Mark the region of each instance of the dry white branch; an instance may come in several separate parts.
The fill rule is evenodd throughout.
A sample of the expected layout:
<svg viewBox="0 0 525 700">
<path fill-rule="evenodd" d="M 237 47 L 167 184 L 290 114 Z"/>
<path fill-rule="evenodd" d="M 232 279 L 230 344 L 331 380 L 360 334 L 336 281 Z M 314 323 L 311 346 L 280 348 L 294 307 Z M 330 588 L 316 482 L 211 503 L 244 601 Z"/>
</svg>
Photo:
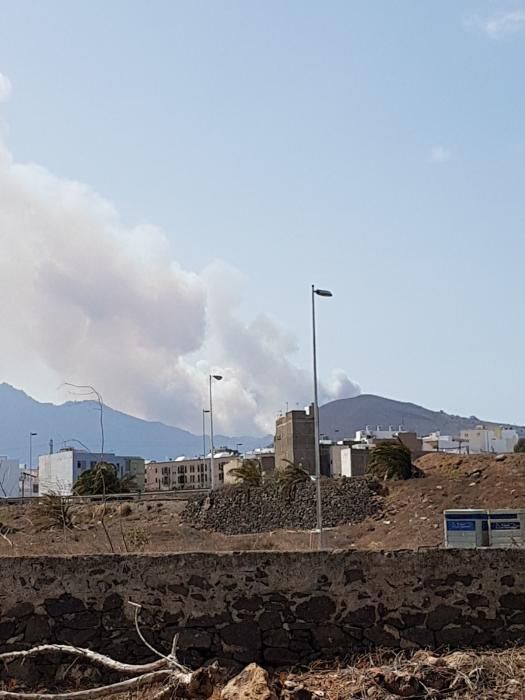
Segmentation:
<svg viewBox="0 0 525 700">
<path fill-rule="evenodd" d="M 155 649 L 145 638 L 139 626 L 139 616 L 142 606 L 132 601 L 128 601 L 128 604 L 134 608 L 134 621 L 136 630 L 139 637 L 146 647 L 152 651 L 157 656 L 162 659 L 172 668 L 176 669 L 179 673 L 186 674 L 190 674 L 190 669 L 179 662 L 177 656 L 178 633 L 174 637 L 170 654 L 167 656 Z"/>
<path fill-rule="evenodd" d="M 16 660 L 24 660 L 28 658 L 44 654 L 58 653 L 78 656 L 97 665 L 125 674 L 136 675 L 148 673 L 167 668 L 167 662 L 163 659 L 148 664 L 136 665 L 119 662 L 97 652 L 68 645 L 54 644 L 48 644 L 35 647 L 29 650 L 8 652 L 0 654 L 0 662 L 6 663 Z"/>
<path fill-rule="evenodd" d="M 7 652 L 0 655 L 0 661 L 8 667 L 9 662 L 19 660 L 23 662 L 27 659 L 47 654 L 57 653 L 71 655 L 107 669 L 120 673 L 134 675 L 131 679 L 93 689 L 58 693 L 24 693 L 0 690 L 0 700 L 94 700 L 118 693 L 133 691 L 162 682 L 162 686 L 155 696 L 155 700 L 161 700 L 172 695 L 175 689 L 181 689 L 187 698 L 208 697 L 212 694 L 217 670 L 215 666 L 199 669 L 193 672 L 177 660 L 177 634 L 174 638 L 170 654 L 166 656 L 149 644 L 140 630 L 138 619 L 141 608 L 139 604 L 129 602 L 134 608 L 135 625 L 140 638 L 148 648 L 161 658 L 151 663 L 138 665 L 123 663 L 97 652 L 68 645 L 54 644 L 40 645 L 29 650 Z"/>
<path fill-rule="evenodd" d="M 13 544 L 12 542 L 2 530 L 4 529 L 2 528 L 0 528 L 0 537 L 7 541 L 11 548 L 12 546 L 13 548 Z"/>
<path fill-rule="evenodd" d="M 159 682 L 164 681 L 173 677 L 174 671 L 170 670 L 161 670 L 151 673 L 141 675 L 135 678 L 109 685 L 87 690 L 51 694 L 43 693 L 23 693 L 7 691 L 0 691 L 0 700 L 95 700 L 98 698 L 106 698 L 112 694 L 127 692 L 150 686 Z M 181 679 L 181 684 L 188 685 L 187 679 Z"/>
</svg>

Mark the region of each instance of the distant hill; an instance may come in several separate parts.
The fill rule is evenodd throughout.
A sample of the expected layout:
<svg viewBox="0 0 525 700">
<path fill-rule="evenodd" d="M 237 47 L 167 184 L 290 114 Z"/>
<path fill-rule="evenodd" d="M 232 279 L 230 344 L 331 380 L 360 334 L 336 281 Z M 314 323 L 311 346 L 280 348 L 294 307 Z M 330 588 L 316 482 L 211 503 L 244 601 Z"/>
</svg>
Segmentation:
<svg viewBox="0 0 525 700">
<path fill-rule="evenodd" d="M 95 452 L 100 450 L 99 406 L 93 401 L 70 401 L 60 405 L 38 402 L 22 391 L 4 383 L 0 385 L 0 455 L 18 459 L 23 463 L 29 462 L 29 432 L 36 432 L 37 436 L 33 438 L 33 465 L 39 455 L 48 452 L 50 438 L 54 443 L 54 449 L 58 450 L 65 445 L 78 446 L 84 445 Z M 352 438 L 357 430 L 380 425 L 384 428 L 401 426 L 422 435 L 438 430 L 445 434 L 457 435 L 461 429 L 494 424 L 473 416 L 466 418 L 424 408 L 415 404 L 402 402 L 371 395 L 361 395 L 354 398 L 336 400 L 320 407 L 320 421 L 321 433 L 333 439 Z M 143 420 L 105 406 L 104 411 L 105 451 L 139 456 L 159 460 L 182 455 L 191 456 L 202 454 L 202 436 L 162 423 Z M 272 442 L 272 436 L 228 436 L 216 435 L 215 447 L 226 446 L 234 448 L 241 442 L 244 450 L 266 446 Z M 515 426 L 520 434 L 525 435 L 525 428 Z"/>
<path fill-rule="evenodd" d="M 392 428 L 397 429 L 401 426 L 420 435 L 425 435 L 438 430 L 445 435 L 457 435 L 460 430 L 471 428 L 481 425 L 500 425 L 500 423 L 485 421 L 474 416 L 468 418 L 449 414 L 442 411 L 433 411 L 412 403 L 403 402 L 372 395 L 363 394 L 353 398 L 337 400 L 324 405 L 320 409 L 320 432 L 332 439 L 340 439 L 354 436 L 356 430 L 364 429 L 367 425 L 371 428 L 375 428 L 379 425 L 384 429 Z M 520 434 L 525 434 L 525 428 L 514 425 Z"/>
<path fill-rule="evenodd" d="M 33 438 L 33 465 L 38 455 L 49 451 L 49 440 L 53 438 L 55 451 L 66 445 L 80 447 L 82 443 L 93 451 L 100 451 L 99 411 L 97 403 L 92 401 L 67 402 L 60 405 L 38 402 L 23 392 L 3 382 L 0 386 L 0 455 L 18 459 L 22 463 L 29 463 L 29 432 L 36 432 L 37 436 Z M 203 446 L 202 436 L 165 424 L 143 420 L 105 406 L 104 413 L 105 451 L 138 456 L 159 460 L 182 455 L 191 456 L 202 454 Z M 271 437 L 236 436 L 232 437 L 215 435 L 215 448 L 222 446 L 235 447 L 241 442 L 244 450 L 265 446 L 272 441 Z M 206 444 L 209 450 L 209 437 Z"/>
</svg>

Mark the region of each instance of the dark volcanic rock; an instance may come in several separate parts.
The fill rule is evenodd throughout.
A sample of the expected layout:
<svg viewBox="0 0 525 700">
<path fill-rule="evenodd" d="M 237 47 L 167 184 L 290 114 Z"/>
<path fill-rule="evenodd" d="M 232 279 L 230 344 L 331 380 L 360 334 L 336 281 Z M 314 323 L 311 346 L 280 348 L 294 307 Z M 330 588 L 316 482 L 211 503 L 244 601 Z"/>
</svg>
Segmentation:
<svg viewBox="0 0 525 700">
<path fill-rule="evenodd" d="M 315 483 L 310 482 L 296 485 L 291 494 L 284 494 L 276 484 L 267 484 L 262 487 L 227 486 L 209 494 L 189 501 L 181 514 L 182 520 L 190 525 L 231 535 L 257 533 L 281 529 L 313 529 L 316 523 Z M 322 479 L 323 516 L 325 527 L 333 527 L 347 523 L 359 522 L 370 516 L 380 513 L 382 505 L 381 486 L 374 480 L 366 478 L 343 478 L 337 479 Z M 361 571 L 348 571 L 349 578 L 359 580 Z"/>
</svg>

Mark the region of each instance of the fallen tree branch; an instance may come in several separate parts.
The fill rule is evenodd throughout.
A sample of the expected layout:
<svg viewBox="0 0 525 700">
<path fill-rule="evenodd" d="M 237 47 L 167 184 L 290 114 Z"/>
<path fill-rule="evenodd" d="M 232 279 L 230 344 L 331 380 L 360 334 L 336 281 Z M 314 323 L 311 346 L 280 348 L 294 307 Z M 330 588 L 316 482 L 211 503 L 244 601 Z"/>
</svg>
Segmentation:
<svg viewBox="0 0 525 700">
<path fill-rule="evenodd" d="M 9 547 L 13 547 L 13 543 L 12 542 L 3 531 L 3 528 L 0 528 L 0 537 L 1 537 L 11 546 Z"/>
<path fill-rule="evenodd" d="M 48 644 L 35 647 L 29 650 L 8 652 L 0 654 L 0 662 L 6 663 L 16 660 L 22 660 L 32 657 L 44 654 L 58 653 L 77 656 L 98 665 L 120 673 L 134 675 L 145 674 L 168 668 L 168 661 L 163 659 L 147 664 L 138 665 L 123 663 L 112 659 L 102 654 L 88 649 L 78 648 L 73 646 L 57 644 Z"/>
<path fill-rule="evenodd" d="M 40 645 L 29 650 L 7 652 L 0 655 L 0 661 L 8 668 L 8 662 L 22 660 L 46 654 L 57 653 L 71 655 L 107 669 L 124 674 L 133 674 L 133 678 L 97 688 L 87 690 L 56 693 L 24 693 L 0 690 L 0 700 L 94 700 L 118 693 L 126 693 L 161 682 L 163 686 L 155 693 L 154 700 L 162 700 L 173 695 L 174 690 L 180 690 L 185 698 L 208 697 L 212 695 L 217 674 L 217 666 L 202 667 L 193 672 L 177 660 L 177 648 L 178 634 L 174 638 L 170 654 L 166 656 L 157 650 L 144 638 L 139 625 L 139 615 L 142 605 L 127 601 L 134 609 L 134 620 L 137 633 L 144 644 L 160 658 L 154 662 L 138 665 L 123 663 L 97 652 L 68 645 L 56 644 Z"/>
<path fill-rule="evenodd" d="M 141 675 L 137 677 L 113 684 L 87 690 L 53 694 L 41 693 L 23 693 L 7 691 L 0 691 L 0 700 L 95 700 L 98 698 L 106 698 L 111 694 L 119 693 L 136 690 L 142 687 L 147 687 L 159 682 L 173 678 L 175 672 L 171 670 L 165 669 L 146 674 Z M 184 678 L 180 677 L 180 685 L 189 685 L 191 678 Z"/>
</svg>

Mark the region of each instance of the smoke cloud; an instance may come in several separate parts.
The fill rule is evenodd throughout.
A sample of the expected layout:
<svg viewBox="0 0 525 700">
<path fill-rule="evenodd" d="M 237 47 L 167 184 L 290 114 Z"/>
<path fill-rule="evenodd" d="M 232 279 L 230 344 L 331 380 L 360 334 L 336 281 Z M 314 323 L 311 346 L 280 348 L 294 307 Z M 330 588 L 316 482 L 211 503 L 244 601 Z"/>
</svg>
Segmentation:
<svg viewBox="0 0 525 700">
<path fill-rule="evenodd" d="M 287 401 L 306 406 L 312 393 L 310 373 L 295 366 L 290 358 L 296 349 L 296 340 L 267 316 L 259 316 L 247 324 L 236 313 L 242 296 L 242 279 L 238 271 L 219 261 L 197 274 L 183 269 L 175 262 L 168 237 L 155 226 L 124 227 L 113 205 L 81 183 L 58 178 L 38 165 L 16 163 L 7 149 L 0 144 L 0 314 L 3 334 L 0 357 L 3 366 L 12 368 L 17 359 L 29 370 L 45 376 L 50 396 L 63 381 L 95 385 L 108 405 L 140 416 L 199 431 L 202 407 L 207 405 L 208 372 L 220 372 L 225 378 L 216 389 L 216 429 L 232 434 L 273 431 L 275 417 Z M 324 399 L 356 395 L 360 389 L 340 370 L 321 388 Z M 8 90 L 0 79 L 0 98 Z M 214 358 L 212 367 L 201 358 Z M 23 386 L 30 394 L 33 387 Z"/>
</svg>

